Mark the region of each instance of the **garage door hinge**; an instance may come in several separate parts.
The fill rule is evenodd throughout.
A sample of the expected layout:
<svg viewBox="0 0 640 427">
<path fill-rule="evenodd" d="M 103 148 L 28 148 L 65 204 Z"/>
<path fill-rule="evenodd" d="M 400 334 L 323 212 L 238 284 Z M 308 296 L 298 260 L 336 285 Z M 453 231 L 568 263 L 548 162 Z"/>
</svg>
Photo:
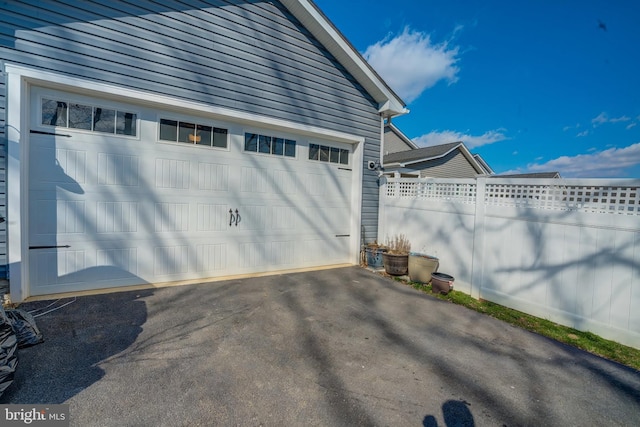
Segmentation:
<svg viewBox="0 0 640 427">
<path fill-rule="evenodd" d="M 30 133 L 36 134 L 49 135 L 65 137 L 71 137 L 71 135 L 65 134 L 61 134 L 53 132 L 42 131 L 36 130 L 30 130 Z"/>
</svg>

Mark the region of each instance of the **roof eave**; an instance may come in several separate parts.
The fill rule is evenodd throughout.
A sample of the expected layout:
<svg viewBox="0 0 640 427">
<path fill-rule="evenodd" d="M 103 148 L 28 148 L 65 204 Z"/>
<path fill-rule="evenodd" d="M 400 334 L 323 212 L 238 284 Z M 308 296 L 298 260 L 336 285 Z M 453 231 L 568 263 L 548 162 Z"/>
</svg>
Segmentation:
<svg viewBox="0 0 640 427">
<path fill-rule="evenodd" d="M 378 112 L 386 119 L 388 119 L 407 114 L 410 112 L 405 106 L 396 102 L 391 102 L 394 101 L 389 99 L 379 106 Z"/>
<path fill-rule="evenodd" d="M 385 118 L 391 118 L 409 113 L 403 100 L 397 95 L 393 91 L 325 15 L 311 0 L 280 0 L 283 5 L 309 30 L 319 42 L 323 44 L 327 49 L 363 87 L 373 98 L 378 104 L 378 112 Z"/>
<path fill-rule="evenodd" d="M 473 154 L 473 157 L 480 165 L 485 170 L 488 175 L 494 175 L 495 173 L 493 170 L 483 158 L 478 154 Z"/>
<path fill-rule="evenodd" d="M 485 172 L 486 173 L 484 169 L 471 153 L 463 142 L 461 142 L 456 148 L 460 147 L 462 153 L 465 157 L 469 163 L 476 171 L 479 175 L 485 175 Z"/>
</svg>

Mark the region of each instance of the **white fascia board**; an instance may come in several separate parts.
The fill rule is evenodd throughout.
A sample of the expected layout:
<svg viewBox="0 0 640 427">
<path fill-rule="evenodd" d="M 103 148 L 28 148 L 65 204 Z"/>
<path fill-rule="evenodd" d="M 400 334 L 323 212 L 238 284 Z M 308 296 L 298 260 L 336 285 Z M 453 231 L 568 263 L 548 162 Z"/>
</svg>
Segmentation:
<svg viewBox="0 0 640 427">
<path fill-rule="evenodd" d="M 387 167 L 405 167 L 406 164 L 402 163 L 394 162 L 392 163 L 385 163 L 384 166 Z"/>
<path fill-rule="evenodd" d="M 395 94 L 337 29 L 311 0 L 281 0 L 281 2 L 331 53 L 358 81 L 374 98 L 378 102 L 379 112 L 384 117 L 393 117 L 409 113 L 405 107 L 405 103 Z"/>
<path fill-rule="evenodd" d="M 461 143 L 459 146 L 461 149 L 462 154 L 465 156 L 471 165 L 477 172 L 478 174 L 482 174 L 482 175 L 486 174 L 484 169 L 474 157 L 468 149 L 464 144 L 465 143 Z"/>
<path fill-rule="evenodd" d="M 483 167 L 488 175 L 494 175 L 495 173 L 485 160 L 479 154 L 475 154 L 474 156 L 473 154 L 474 159 Z"/>
<path fill-rule="evenodd" d="M 364 137 L 319 127 L 306 125 L 281 119 L 214 106 L 208 104 L 181 99 L 102 83 L 16 65 L 6 64 L 5 71 L 11 75 L 19 75 L 33 84 L 65 90 L 94 92 L 100 96 L 111 96 L 130 100 L 130 102 L 141 103 L 149 105 L 166 105 L 177 106 L 181 108 L 207 114 L 220 119 L 243 123 L 248 123 L 267 128 L 285 130 L 300 134 L 325 138 L 347 143 L 359 143 L 364 142 Z"/>
</svg>

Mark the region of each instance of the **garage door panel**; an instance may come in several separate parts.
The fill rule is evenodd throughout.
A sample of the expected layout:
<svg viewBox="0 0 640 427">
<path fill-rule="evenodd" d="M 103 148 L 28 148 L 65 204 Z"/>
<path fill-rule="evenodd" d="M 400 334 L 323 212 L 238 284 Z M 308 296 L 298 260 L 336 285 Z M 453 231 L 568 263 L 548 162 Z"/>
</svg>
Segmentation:
<svg viewBox="0 0 640 427">
<path fill-rule="evenodd" d="M 331 240 L 319 237 L 317 238 L 306 238 L 302 240 L 304 262 L 313 265 L 326 265 L 343 263 L 348 256 L 348 237 L 337 237 Z"/>
<path fill-rule="evenodd" d="M 197 257 L 198 261 L 196 270 L 200 277 L 214 276 L 228 270 L 227 260 L 229 251 L 227 243 L 201 243 L 196 245 Z"/>
<path fill-rule="evenodd" d="M 229 269 L 229 259 L 233 259 L 233 248 L 225 242 L 196 242 L 190 240 L 180 244 L 155 246 L 153 250 L 153 270 L 150 276 L 151 281 L 156 282 L 178 280 L 186 280 L 213 277 L 228 273 Z"/>
<path fill-rule="evenodd" d="M 196 207 L 197 214 L 196 229 L 199 233 L 206 232 L 226 232 L 229 228 L 229 220 L 230 216 L 229 211 L 230 208 L 228 204 L 212 203 L 198 203 Z"/>
<path fill-rule="evenodd" d="M 211 163 L 199 162 L 197 165 L 197 190 L 206 191 L 227 192 L 229 189 L 229 165 L 225 164 Z"/>
<path fill-rule="evenodd" d="M 84 234 L 87 228 L 86 219 L 86 203 L 81 200 L 65 200 L 45 199 L 37 197 L 31 200 L 31 208 L 29 212 L 30 228 L 30 232 L 29 245 L 50 245 L 61 239 L 73 238 L 80 234 Z"/>
<path fill-rule="evenodd" d="M 62 150 L 56 150 L 48 148 L 41 148 L 38 150 L 31 150 L 35 153 L 30 156 L 30 184 L 31 188 L 51 191 L 62 190 L 73 193 L 80 194 L 84 193 L 83 187 L 87 182 L 87 162 L 86 153 L 78 151 L 71 156 L 68 151 Z"/>
<path fill-rule="evenodd" d="M 140 183 L 141 163 L 139 156 L 129 154 L 107 153 L 101 152 L 97 154 L 96 184 L 113 187 L 139 187 Z"/>
<path fill-rule="evenodd" d="M 137 276 L 139 274 L 138 247 L 126 247 L 108 248 L 104 247 L 96 251 L 96 265 L 99 266 L 112 267 L 118 270 L 122 274 L 114 273 L 114 278 L 123 278 L 129 275 L 133 275 Z"/>
<path fill-rule="evenodd" d="M 36 282 L 40 286 L 49 286 L 63 284 L 67 281 L 62 277 L 86 268 L 85 255 L 84 251 L 60 251 L 53 249 L 49 250 L 45 249 L 32 249 L 30 253 L 31 280 Z"/>
<path fill-rule="evenodd" d="M 29 251 L 31 295 L 135 284 L 194 279 L 344 263 L 349 261 L 352 172 L 346 166 L 307 160 L 305 137 L 299 137 L 296 157 L 245 152 L 239 126 L 230 135 L 228 150 L 157 141 L 156 118 L 164 113 L 144 107 L 135 108 L 142 120 L 137 138 L 96 134 L 69 129 L 57 133 L 71 135 L 67 137 L 32 134 L 29 145 L 29 245 L 46 247 Z"/>
<path fill-rule="evenodd" d="M 135 201 L 98 201 L 96 204 L 95 225 L 96 223 L 96 233 L 101 234 L 137 233 L 139 229 L 139 218 L 141 210 L 140 203 Z"/>
<path fill-rule="evenodd" d="M 119 286 L 123 283 L 130 284 L 140 283 L 144 282 L 137 276 L 138 265 L 137 248 L 105 249 L 98 250 L 88 249 L 72 249 L 35 249 L 30 251 L 31 281 L 38 285 L 38 290 L 45 292 L 63 292 L 68 290 L 70 285 L 77 283 L 92 283 L 100 281 L 115 281 L 113 286 Z"/>
</svg>

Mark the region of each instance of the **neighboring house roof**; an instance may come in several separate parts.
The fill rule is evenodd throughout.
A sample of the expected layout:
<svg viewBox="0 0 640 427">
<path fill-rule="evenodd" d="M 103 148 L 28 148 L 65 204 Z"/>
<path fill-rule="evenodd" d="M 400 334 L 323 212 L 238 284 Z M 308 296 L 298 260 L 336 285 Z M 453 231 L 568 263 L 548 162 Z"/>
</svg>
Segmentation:
<svg viewBox="0 0 640 427">
<path fill-rule="evenodd" d="M 479 154 L 474 154 L 473 156 L 474 158 L 478 163 L 485 171 L 487 175 L 494 175 L 495 173 L 493 170 Z"/>
<path fill-rule="evenodd" d="M 412 141 L 399 129 L 392 123 L 387 123 L 385 126 L 385 143 L 384 150 L 385 154 L 395 153 L 395 152 L 411 150 L 419 149 L 419 147 Z M 387 142 L 392 142 L 387 136 L 388 133 L 393 133 L 394 136 L 399 140 L 397 145 L 402 145 L 403 142 L 406 147 L 406 149 L 399 150 L 390 148 L 391 144 L 387 145 Z"/>
<path fill-rule="evenodd" d="M 551 172 L 529 173 L 515 174 L 495 175 L 491 177 L 498 178 L 555 178 L 561 178 L 560 173 L 556 171 L 557 172 Z"/>
<path fill-rule="evenodd" d="M 451 143 L 434 146 L 425 147 L 407 151 L 392 153 L 384 156 L 385 165 L 390 165 L 394 164 L 405 165 L 422 162 L 442 157 L 462 145 L 462 142 L 455 142 Z"/>
<path fill-rule="evenodd" d="M 459 150 L 478 174 L 482 175 L 486 175 L 486 171 L 477 161 L 462 142 L 460 141 L 440 145 L 425 147 L 417 149 L 388 154 L 384 156 L 384 166 L 390 168 L 399 167 L 406 168 L 413 164 L 426 162 L 442 158 L 455 150 Z"/>
<path fill-rule="evenodd" d="M 281 2 L 346 69 L 378 103 L 379 112 L 386 118 L 407 114 L 406 104 L 400 98 L 384 81 L 355 48 L 331 22 L 317 6 L 310 0 L 281 0 Z"/>
</svg>

